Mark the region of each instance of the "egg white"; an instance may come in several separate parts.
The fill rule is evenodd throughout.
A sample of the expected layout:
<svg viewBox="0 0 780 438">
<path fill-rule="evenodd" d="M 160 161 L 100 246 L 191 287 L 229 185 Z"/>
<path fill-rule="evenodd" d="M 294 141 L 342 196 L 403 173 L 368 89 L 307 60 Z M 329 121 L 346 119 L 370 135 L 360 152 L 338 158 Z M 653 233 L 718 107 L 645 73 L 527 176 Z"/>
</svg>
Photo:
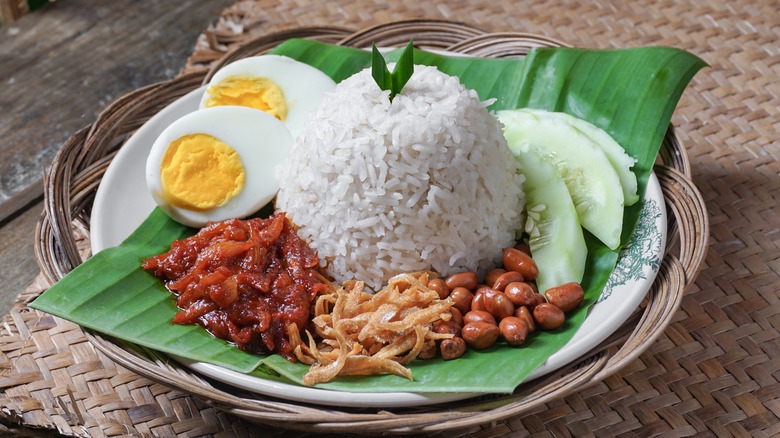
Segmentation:
<svg viewBox="0 0 780 438">
<path fill-rule="evenodd" d="M 227 77 L 238 76 L 265 77 L 276 83 L 282 90 L 287 104 L 288 110 L 284 123 L 295 137 L 301 132 L 307 117 L 319 104 L 324 94 L 334 89 L 336 85 L 331 78 L 319 70 L 309 65 L 284 56 L 274 55 L 262 55 L 242 59 L 226 65 L 216 72 L 209 82 L 209 87 L 218 83 Z M 210 96 L 205 92 L 199 107 L 204 108 L 206 102 Z"/>
<path fill-rule="evenodd" d="M 276 168 L 285 161 L 293 139 L 288 129 L 277 119 L 261 110 L 238 106 L 220 106 L 199 110 L 185 115 L 168 126 L 155 141 L 146 162 L 146 178 L 147 186 L 153 198 L 160 208 L 176 221 L 194 227 L 202 227 L 210 221 L 219 221 L 231 218 L 243 218 L 253 214 L 273 199 L 279 189 L 279 183 L 276 177 Z M 201 211 L 189 210 L 172 205 L 164 199 L 161 178 L 161 165 L 163 157 L 171 142 L 185 135 L 199 133 L 211 135 L 233 148 L 238 154 L 244 167 L 245 177 L 244 187 L 239 193 L 222 205 L 209 210 Z"/>
</svg>

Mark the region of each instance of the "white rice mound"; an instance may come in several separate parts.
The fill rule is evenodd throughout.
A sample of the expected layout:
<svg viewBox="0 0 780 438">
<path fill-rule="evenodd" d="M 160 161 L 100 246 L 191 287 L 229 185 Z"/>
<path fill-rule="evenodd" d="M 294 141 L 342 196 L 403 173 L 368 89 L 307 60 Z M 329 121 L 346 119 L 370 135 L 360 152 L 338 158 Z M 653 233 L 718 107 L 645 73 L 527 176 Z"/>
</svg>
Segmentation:
<svg viewBox="0 0 780 438">
<path fill-rule="evenodd" d="M 467 270 L 483 274 L 500 263 L 503 248 L 513 245 L 524 205 L 521 188 L 523 179 L 503 136 L 500 123 L 479 99 L 475 91 L 465 89 L 456 77 L 449 76 L 432 67 L 415 66 L 414 73 L 402 91 L 390 104 L 388 91 L 381 91 L 367 69 L 349 78 L 326 96 L 293 145 L 286 166 L 279 171 L 280 188 L 276 203 L 277 210 L 285 211 L 299 229 L 298 234 L 311 245 L 336 281 L 361 280 L 372 290 L 378 290 L 392 277 L 403 272 L 433 270 L 443 276 Z"/>
</svg>

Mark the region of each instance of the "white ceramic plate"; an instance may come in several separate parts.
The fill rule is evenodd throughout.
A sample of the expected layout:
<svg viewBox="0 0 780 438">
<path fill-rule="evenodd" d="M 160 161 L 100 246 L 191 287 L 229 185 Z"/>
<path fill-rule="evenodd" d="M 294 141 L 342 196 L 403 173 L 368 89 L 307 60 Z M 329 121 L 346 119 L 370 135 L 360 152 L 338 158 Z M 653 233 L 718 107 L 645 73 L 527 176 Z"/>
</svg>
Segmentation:
<svg viewBox="0 0 780 438">
<path fill-rule="evenodd" d="M 617 329 L 638 306 L 648 291 L 658 271 L 666 240 L 666 220 L 663 196 L 657 178 L 652 174 L 648 184 L 643 211 L 634 237 L 621 256 L 620 262 L 598 302 L 594 305 L 580 329 L 566 346 L 553 355 L 527 379 L 529 380 L 547 374 L 579 358 L 601 342 Z M 146 159 L 151 145 L 164 128 L 183 115 L 196 110 L 205 87 L 189 93 L 162 110 L 141 127 L 118 152 L 105 173 L 96 195 L 91 218 L 91 245 L 93 253 L 119 244 L 146 219 L 156 205 L 147 190 L 144 172 Z M 189 361 L 179 360 L 193 370 L 209 377 L 246 390 L 290 400 L 336 406 L 377 407 L 417 406 L 469 398 L 478 394 L 452 393 L 353 393 L 319 389 L 277 382 L 243 374 L 210 364 Z"/>
</svg>

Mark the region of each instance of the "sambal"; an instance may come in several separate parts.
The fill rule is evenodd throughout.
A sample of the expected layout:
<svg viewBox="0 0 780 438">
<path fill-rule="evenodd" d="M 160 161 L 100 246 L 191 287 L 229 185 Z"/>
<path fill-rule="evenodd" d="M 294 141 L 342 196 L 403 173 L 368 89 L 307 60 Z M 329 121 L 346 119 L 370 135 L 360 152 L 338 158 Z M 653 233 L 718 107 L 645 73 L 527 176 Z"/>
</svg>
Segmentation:
<svg viewBox="0 0 780 438">
<path fill-rule="evenodd" d="M 173 242 L 168 252 L 147 259 L 142 267 L 164 281 L 167 288 L 176 296 L 179 309 L 172 323 L 201 325 L 216 337 L 232 342 L 241 349 L 258 353 L 277 352 L 289 360 L 294 360 L 287 327 L 292 324 L 302 331 L 308 323 L 311 304 L 319 293 L 326 291 L 327 287 L 318 270 L 318 255 L 296 234 L 294 226 L 282 212 L 266 219 L 258 218 L 246 220 L 233 219 L 209 224 L 191 237 Z"/>
</svg>

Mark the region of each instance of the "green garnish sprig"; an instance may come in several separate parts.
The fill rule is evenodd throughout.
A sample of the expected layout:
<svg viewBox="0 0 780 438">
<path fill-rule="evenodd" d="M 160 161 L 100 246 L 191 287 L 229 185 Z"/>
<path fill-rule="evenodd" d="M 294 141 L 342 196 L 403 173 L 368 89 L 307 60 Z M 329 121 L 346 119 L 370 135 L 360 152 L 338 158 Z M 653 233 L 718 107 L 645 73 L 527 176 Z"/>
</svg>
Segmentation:
<svg viewBox="0 0 780 438">
<path fill-rule="evenodd" d="M 411 40 L 400 54 L 392 73 L 389 70 L 385 60 L 374 44 L 372 44 L 372 76 L 377 83 L 381 90 L 389 90 L 390 94 L 389 98 L 391 102 L 396 95 L 401 91 L 413 73 L 414 68 L 413 61 L 413 41 Z"/>
</svg>

